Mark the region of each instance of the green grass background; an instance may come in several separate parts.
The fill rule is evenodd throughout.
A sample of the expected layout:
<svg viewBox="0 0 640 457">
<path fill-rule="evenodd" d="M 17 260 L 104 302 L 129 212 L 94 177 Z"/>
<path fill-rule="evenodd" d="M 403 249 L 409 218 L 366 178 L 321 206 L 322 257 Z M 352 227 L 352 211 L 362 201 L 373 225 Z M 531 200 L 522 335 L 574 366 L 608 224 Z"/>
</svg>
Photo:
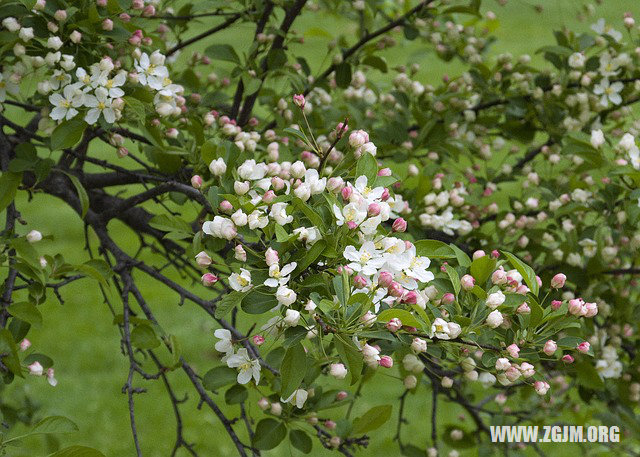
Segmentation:
<svg viewBox="0 0 640 457">
<path fill-rule="evenodd" d="M 59 437 L 62 445 L 83 444 L 97 448 L 109 457 L 134 456 L 134 450 L 130 432 L 126 398 L 121 392 L 129 364 L 120 351 L 119 333 L 95 283 L 88 280 L 82 280 L 62 290 L 66 302 L 62 307 L 52 295 L 41 308 L 45 321 L 43 328 L 34 330 L 30 336 L 34 346 L 54 359 L 59 385 L 53 389 L 42 378 L 29 378 L 10 387 L 4 396 L 5 400 L 27 395 L 38 403 L 41 416 L 57 414 L 69 417 L 80 426 L 79 432 Z M 621 18 L 624 11 L 640 12 L 637 0 L 604 0 L 593 19 L 580 23 L 576 18 L 576 11 L 582 2 L 575 0 L 510 0 L 506 8 L 488 0 L 484 8 L 493 10 L 498 16 L 497 43 L 492 46 L 491 53 L 533 54 L 538 47 L 553 42 L 552 31 L 566 25 L 578 30 L 584 30 L 599 17 L 604 17 L 622 31 Z M 217 364 L 212 335 L 213 324 L 196 306 L 187 304 L 179 308 L 177 297 L 146 278 L 140 276 L 140 285 L 165 329 L 179 338 L 186 358 L 202 373 Z M 17 205 L 28 224 L 21 231 L 37 228 L 54 239 L 43 241 L 38 247 L 51 253 L 62 252 L 71 263 L 85 261 L 82 223 L 74 212 L 55 199 L 37 194 L 31 204 L 21 199 Z M 137 386 L 148 388 L 148 393 L 136 396 L 137 423 L 144 455 L 152 457 L 169 456 L 175 437 L 174 417 L 161 382 L 138 381 Z M 182 408 L 186 436 L 202 456 L 219 456 L 234 455 L 234 448 L 214 415 L 208 409 L 196 410 L 197 400 L 185 376 L 179 371 L 169 375 L 179 396 L 189 392 L 189 398 Z M 424 82 L 437 83 L 444 74 L 457 75 L 464 69 L 457 63 L 441 64 L 427 48 L 414 44 L 407 47 L 389 50 L 384 53 L 390 65 L 421 62 L 419 77 Z M 411 398 L 407 408 L 411 423 L 405 427 L 403 435 L 406 442 L 425 447 L 430 433 L 430 395 L 423 390 L 421 395 Z M 363 389 L 364 399 L 354 410 L 356 416 L 372 406 L 387 403 L 395 404 L 402 391 L 400 382 L 383 389 L 374 382 Z M 295 29 L 303 33 L 313 27 L 320 27 L 332 34 L 348 29 L 345 19 L 306 13 L 295 25 Z M 325 55 L 327 38 L 307 36 L 304 43 L 295 49 L 307 57 L 313 69 L 319 68 Z M 388 430 L 379 437 L 374 433 L 369 447 L 362 455 L 398 455 L 397 446 L 390 440 L 394 433 Z M 236 43 L 250 40 L 254 26 L 245 25 L 208 39 L 206 45 L 223 42 Z M 23 450 L 10 450 L 9 455 L 30 457 L 48 454 L 45 439 L 35 438 L 25 441 Z M 136 235 L 114 222 L 111 227 L 115 236 L 131 250 L 136 248 Z M 452 422 L 473 429 L 472 423 L 459 422 L 457 407 L 440 408 L 440 427 Z M 268 455 L 282 456 L 297 455 L 286 441 Z M 550 455 L 565 455 L 567 447 L 546 447 Z M 329 455 L 315 441 L 313 455 Z M 248 409 L 259 419 L 254 397 Z M 340 418 L 344 410 L 330 411 L 332 419 Z M 543 6 L 542 14 L 536 14 L 533 8 L 537 4 Z M 231 416 L 238 413 L 238 407 L 226 408 Z M 209 24 L 203 23 L 195 29 L 204 29 Z M 206 293 L 196 284 L 197 293 Z M 390 427 L 397 418 L 395 409 Z M 390 77 L 378 74 L 378 80 Z M 467 451 L 470 456 L 478 451 Z"/>
</svg>

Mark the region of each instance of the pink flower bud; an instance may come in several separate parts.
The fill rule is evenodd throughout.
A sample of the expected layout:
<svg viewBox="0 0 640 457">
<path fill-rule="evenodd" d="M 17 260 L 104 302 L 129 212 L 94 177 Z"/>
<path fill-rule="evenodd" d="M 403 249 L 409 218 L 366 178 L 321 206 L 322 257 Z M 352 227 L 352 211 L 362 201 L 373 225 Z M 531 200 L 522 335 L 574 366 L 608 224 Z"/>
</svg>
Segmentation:
<svg viewBox="0 0 640 457">
<path fill-rule="evenodd" d="M 107 5 L 107 0 L 96 0 L 96 5 L 102 7 L 108 6 Z"/>
<path fill-rule="evenodd" d="M 285 184 L 282 178 L 276 176 L 271 179 L 271 184 L 274 190 L 276 191 L 280 190 L 284 188 Z"/>
<path fill-rule="evenodd" d="M 267 265 L 270 266 L 275 265 L 279 263 L 279 255 L 277 251 L 271 248 L 268 248 L 265 253 L 265 260 Z"/>
<path fill-rule="evenodd" d="M 60 9 L 62 10 L 57 10 L 54 14 L 54 18 L 59 22 L 65 21 L 67 18 L 67 14 L 66 10 Z"/>
<path fill-rule="evenodd" d="M 455 302 L 455 295 L 452 293 L 445 293 L 442 299 L 442 303 L 446 304 L 450 304 L 454 302 Z"/>
<path fill-rule="evenodd" d="M 201 280 L 203 285 L 207 287 L 211 287 L 213 285 L 218 281 L 218 277 L 210 273 L 207 273 L 202 276 Z"/>
<path fill-rule="evenodd" d="M 40 376 L 44 373 L 44 369 L 42 365 L 38 362 L 36 361 L 29 365 L 28 366 L 29 374 L 36 376 Z"/>
<path fill-rule="evenodd" d="M 368 207 L 368 216 L 370 217 L 374 217 L 379 215 L 381 211 L 381 209 L 380 204 L 373 202 L 375 203 L 371 203 Z"/>
<path fill-rule="evenodd" d="M 31 342 L 27 339 L 25 338 L 20 342 L 19 346 L 21 351 L 25 351 L 31 346 Z"/>
<path fill-rule="evenodd" d="M 551 287 L 554 288 L 558 289 L 564 287 L 566 280 L 566 275 L 562 274 L 563 273 L 558 273 L 552 278 L 551 283 Z"/>
<path fill-rule="evenodd" d="M 257 334 L 259 335 L 254 335 L 252 338 L 253 342 L 256 346 L 260 346 L 261 345 L 265 342 L 265 338 L 261 335 Z"/>
<path fill-rule="evenodd" d="M 517 308 L 516 312 L 520 314 L 530 314 L 531 312 L 531 310 L 527 303 L 523 303 Z"/>
<path fill-rule="evenodd" d="M 366 278 L 360 275 L 356 275 L 353 279 L 354 285 L 358 288 L 363 288 L 367 286 L 368 282 Z"/>
<path fill-rule="evenodd" d="M 485 251 L 481 250 L 477 250 L 473 253 L 472 258 L 474 260 L 475 260 L 479 258 L 483 257 L 486 255 Z"/>
<path fill-rule="evenodd" d="M 337 424 L 333 421 L 331 420 L 327 420 L 324 422 L 324 426 L 328 429 L 333 430 L 331 429 L 335 429 Z"/>
<path fill-rule="evenodd" d="M 395 297 L 402 297 L 404 293 L 404 288 L 398 283 L 394 281 L 388 288 L 388 290 L 389 294 Z"/>
<path fill-rule="evenodd" d="M 561 307 L 562 303 L 562 301 L 558 300 L 552 300 L 551 305 L 551 306 L 553 310 L 557 310 Z"/>
<path fill-rule="evenodd" d="M 119 16 L 120 19 L 124 22 L 129 22 L 131 20 L 131 16 L 129 14 L 125 13 L 121 13 Z"/>
<path fill-rule="evenodd" d="M 141 14 L 145 17 L 151 17 L 155 15 L 155 9 L 154 5 L 146 5 Z"/>
<path fill-rule="evenodd" d="M 200 267 L 207 267 L 211 265 L 212 261 L 211 257 L 204 251 L 201 251 L 195 256 L 196 262 Z"/>
<path fill-rule="evenodd" d="M 390 332 L 397 332 L 401 327 L 402 329 L 402 322 L 397 318 L 392 318 L 391 320 L 387 322 L 386 327 Z"/>
<path fill-rule="evenodd" d="M 358 225 L 353 221 L 348 221 L 347 223 L 347 227 L 351 230 L 352 230 L 356 229 Z"/>
<path fill-rule="evenodd" d="M 506 349 L 512 358 L 518 358 L 519 356 L 520 348 L 515 344 L 510 344 Z"/>
<path fill-rule="evenodd" d="M 389 190 L 386 188 L 385 187 L 381 196 L 381 200 L 383 201 L 387 201 L 389 199 L 390 195 Z"/>
<path fill-rule="evenodd" d="M 567 354 L 562 357 L 562 361 L 566 364 L 571 364 L 574 362 L 574 358 L 571 355 Z"/>
<path fill-rule="evenodd" d="M 475 283 L 475 279 L 471 275 L 467 274 L 461 278 L 461 284 L 462 288 L 466 291 L 470 290 L 474 287 Z"/>
<path fill-rule="evenodd" d="M 110 31 L 113 30 L 113 21 L 110 19 L 107 18 L 103 20 L 102 25 L 102 29 L 106 31 Z"/>
<path fill-rule="evenodd" d="M 577 298 L 575 299 L 571 299 L 569 302 L 569 312 L 573 315 L 578 316 L 582 315 L 584 302 L 581 298 Z"/>
<path fill-rule="evenodd" d="M 533 386 L 535 390 L 538 395 L 545 395 L 548 391 L 550 387 L 551 386 L 547 383 L 543 381 L 536 381 Z"/>
<path fill-rule="evenodd" d="M 275 192 L 272 190 L 268 190 L 263 196 L 262 198 L 263 202 L 267 203 L 271 203 L 276 197 Z"/>
<path fill-rule="evenodd" d="M 293 96 L 293 101 L 298 107 L 303 108 L 305 107 L 306 101 L 304 95 L 300 94 L 297 94 Z"/>
<path fill-rule="evenodd" d="M 507 277 L 506 272 L 502 269 L 497 269 L 499 270 L 495 270 L 491 277 L 492 281 L 493 284 L 500 285 L 505 284 L 507 281 Z"/>
<path fill-rule="evenodd" d="M 415 291 L 408 291 L 403 295 L 402 300 L 404 303 L 411 304 L 416 304 L 418 301 L 419 296 L 417 292 Z"/>
<path fill-rule="evenodd" d="M 493 250 L 491 254 L 492 257 L 497 259 L 500 255 L 500 252 L 497 250 Z"/>
<path fill-rule="evenodd" d="M 175 128 L 169 128 L 165 133 L 165 135 L 169 138 L 174 139 L 178 137 L 179 133 L 179 131 Z"/>
<path fill-rule="evenodd" d="M 551 356 L 555 353 L 557 349 L 557 345 L 555 341 L 551 340 L 547 340 L 544 346 L 543 351 L 547 356 Z"/>
<path fill-rule="evenodd" d="M 392 227 L 393 232 L 405 232 L 407 228 L 407 224 L 405 220 L 402 217 L 398 218 L 393 222 Z"/>
<path fill-rule="evenodd" d="M 389 168 L 383 168 L 378 171 L 377 176 L 391 176 L 392 174 L 392 170 Z"/>
<path fill-rule="evenodd" d="M 384 355 L 386 356 L 381 356 L 379 362 L 378 360 L 379 365 L 385 368 L 391 368 L 393 365 L 393 359 L 389 356 Z"/>
<path fill-rule="evenodd" d="M 203 181 L 202 177 L 198 175 L 194 175 L 191 179 L 191 184 L 195 189 L 199 189 L 202 187 Z"/>
<path fill-rule="evenodd" d="M 353 188 L 350 186 L 346 186 L 342 188 L 341 193 L 343 200 L 348 201 L 351 196 L 353 192 Z"/>
<path fill-rule="evenodd" d="M 584 353 L 588 353 L 590 348 L 590 343 L 585 341 L 583 342 L 578 344 L 576 348 L 579 352 Z"/>
<path fill-rule="evenodd" d="M 347 398 L 348 397 L 348 393 L 344 391 L 339 391 L 336 395 L 336 399 L 337 401 L 341 401 Z"/>
<path fill-rule="evenodd" d="M 224 213 L 230 213 L 233 211 L 233 207 L 231 203 L 227 200 L 223 200 L 219 205 L 219 209 Z"/>
<path fill-rule="evenodd" d="M 392 284 L 393 280 L 393 274 L 389 272 L 385 271 L 382 271 L 379 276 L 378 280 L 378 284 L 382 287 L 387 287 L 387 288 Z"/>
<path fill-rule="evenodd" d="M 260 409 L 264 411 L 265 410 L 269 409 L 271 405 L 271 403 L 267 398 L 263 397 L 258 401 L 258 405 Z"/>
<path fill-rule="evenodd" d="M 598 307 L 596 303 L 585 303 L 585 304 L 583 308 L 585 317 L 591 317 L 595 316 L 598 312 Z"/>
</svg>

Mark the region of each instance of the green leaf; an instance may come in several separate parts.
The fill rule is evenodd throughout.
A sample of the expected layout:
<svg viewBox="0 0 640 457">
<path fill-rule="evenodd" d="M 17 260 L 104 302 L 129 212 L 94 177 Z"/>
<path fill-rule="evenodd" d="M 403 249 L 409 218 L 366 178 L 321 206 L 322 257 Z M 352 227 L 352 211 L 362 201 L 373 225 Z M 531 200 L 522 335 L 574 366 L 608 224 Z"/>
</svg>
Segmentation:
<svg viewBox="0 0 640 457">
<path fill-rule="evenodd" d="M 241 306 L 243 311 L 249 314 L 262 314 L 274 308 L 278 303 L 274 293 L 262 293 L 256 290 L 252 290 L 246 294 L 242 301 Z"/>
<path fill-rule="evenodd" d="M 360 378 L 363 365 L 363 358 L 361 353 L 352 341 L 344 338 L 337 334 L 335 334 L 334 344 L 341 359 L 346 365 L 351 377 L 351 385 L 355 384 Z"/>
<path fill-rule="evenodd" d="M 66 433 L 74 432 L 79 430 L 78 426 L 71 420 L 63 416 L 50 416 L 43 419 L 39 422 L 30 430 L 29 434 L 43 434 Z"/>
<path fill-rule="evenodd" d="M 457 272 L 454 268 L 447 264 L 448 265 L 445 265 L 447 275 L 448 275 L 450 279 L 454 289 L 456 296 L 459 294 L 461 288 L 461 284 L 459 276 Z"/>
<path fill-rule="evenodd" d="M 285 438 L 287 430 L 283 423 L 272 418 L 267 418 L 261 420 L 256 427 L 253 442 L 254 447 L 261 450 L 269 450 L 274 448 Z"/>
<path fill-rule="evenodd" d="M 377 69 L 384 73 L 388 72 L 388 67 L 386 61 L 381 57 L 373 55 L 368 55 L 362 62 L 363 64 Z"/>
<path fill-rule="evenodd" d="M 470 274 L 475 278 L 477 285 L 483 285 L 495 269 L 496 264 L 496 260 L 488 256 L 484 256 L 476 259 L 472 261 L 470 268 Z"/>
<path fill-rule="evenodd" d="M 22 173 L 4 172 L 0 177 L 0 212 L 2 212 L 14 199 L 18 188 L 21 182 L 22 178 Z"/>
<path fill-rule="evenodd" d="M 294 447 L 300 451 L 305 454 L 309 454 L 312 449 L 312 441 L 310 437 L 302 430 L 291 429 L 289 433 L 289 438 L 291 443 Z"/>
<path fill-rule="evenodd" d="M 9 311 L 11 315 L 26 322 L 27 322 L 37 328 L 41 327 L 43 320 L 42 315 L 35 305 L 31 303 L 27 302 L 20 302 L 14 304 L 9 307 Z"/>
<path fill-rule="evenodd" d="M 215 391 L 220 388 L 230 384 L 237 383 L 237 372 L 236 370 L 226 366 L 221 366 L 210 369 L 204 376 L 202 383 L 205 389 L 211 391 Z"/>
<path fill-rule="evenodd" d="M 505 251 L 501 251 L 507 258 L 510 262 L 523 277 L 527 285 L 531 291 L 535 296 L 538 296 L 539 288 L 535 273 L 532 268 L 523 262 L 514 255 L 509 252 Z"/>
<path fill-rule="evenodd" d="M 392 412 L 392 405 L 381 405 L 380 406 L 376 406 L 367 411 L 364 415 L 356 419 L 353 425 L 352 434 L 359 435 L 367 433 L 380 427 L 389 420 Z"/>
<path fill-rule="evenodd" d="M 587 388 L 594 390 L 604 390 L 605 386 L 603 381 L 600 377 L 598 372 L 589 361 L 585 360 L 580 360 L 574 364 L 575 369 L 577 374 L 577 380 L 579 384 Z"/>
<path fill-rule="evenodd" d="M 64 121 L 55 128 L 51 135 L 50 142 L 50 146 L 52 151 L 69 148 L 77 144 L 82 137 L 83 133 L 87 126 L 86 122 L 79 118 L 76 118 Z"/>
<path fill-rule="evenodd" d="M 360 158 L 357 163 L 356 172 L 356 178 L 362 176 L 362 175 L 366 176 L 369 184 L 373 183 L 377 175 L 378 171 L 378 165 L 376 159 L 368 152 L 363 154 Z"/>
<path fill-rule="evenodd" d="M 463 267 L 468 267 L 472 264 L 471 260 L 467 254 L 455 245 L 456 244 L 451 243 L 449 246 L 453 249 L 459 265 Z"/>
<path fill-rule="evenodd" d="M 340 64 L 335 68 L 335 77 L 338 87 L 342 88 L 346 88 L 350 85 L 352 78 L 352 71 L 351 66 L 348 62 L 344 62 Z"/>
<path fill-rule="evenodd" d="M 243 385 L 237 384 L 229 388 L 225 393 L 225 402 L 230 405 L 233 404 L 240 404 L 247 400 L 248 396 L 248 391 Z"/>
<path fill-rule="evenodd" d="M 8 329 L 2 329 L 0 332 L 0 353 L 5 354 L 1 359 L 5 366 L 15 375 L 20 377 L 24 377 L 22 374 L 22 370 L 15 342 L 11 333 Z"/>
<path fill-rule="evenodd" d="M 296 197 L 291 200 L 295 208 L 303 212 L 310 222 L 317 227 L 322 231 L 326 230 L 324 222 L 317 212 L 299 198 Z"/>
<path fill-rule="evenodd" d="M 78 178 L 74 175 L 68 172 L 64 172 L 73 184 L 80 200 L 81 206 L 81 217 L 84 218 L 89 208 L 89 197 L 87 192 L 82 184 Z"/>
<path fill-rule="evenodd" d="M 49 455 L 48 457 L 105 457 L 105 455 L 99 451 L 95 449 L 84 446 L 72 446 L 63 449 L 54 453 Z"/>
<path fill-rule="evenodd" d="M 415 316 L 408 311 L 401 309 L 391 308 L 381 312 L 377 317 L 377 320 L 381 322 L 387 322 L 392 319 L 395 318 L 399 319 L 403 325 L 419 328 L 424 326 L 417 320 Z"/>
<path fill-rule="evenodd" d="M 175 231 L 179 232 L 183 232 L 191 234 L 193 233 L 191 226 L 186 222 L 180 218 L 174 216 L 163 214 L 154 216 L 149 222 L 149 225 L 152 227 L 162 231 L 171 232 Z"/>
<path fill-rule="evenodd" d="M 417 255 L 424 256 L 431 258 L 456 258 L 456 254 L 454 250 L 448 245 L 442 241 L 434 240 L 421 240 L 414 243 L 416 250 Z"/>
<path fill-rule="evenodd" d="M 281 397 L 286 399 L 296 390 L 298 389 L 306 373 L 306 354 L 304 348 L 301 344 L 296 344 L 288 349 L 286 352 L 280 368 L 281 378 Z"/>
<path fill-rule="evenodd" d="M 240 60 L 236 52 L 233 47 L 227 44 L 214 44 L 205 49 L 205 54 L 213 59 L 232 62 L 240 65 Z"/>
<path fill-rule="evenodd" d="M 233 291 L 225 295 L 221 300 L 216 306 L 215 311 L 215 318 L 220 319 L 224 318 L 235 306 L 240 304 L 245 297 L 246 293 L 241 292 L 237 291 Z"/>
<path fill-rule="evenodd" d="M 543 315 L 543 310 L 539 303 L 531 297 L 529 297 L 528 303 L 531 311 L 529 319 L 529 328 L 534 328 L 538 326 L 542 319 Z"/>
<path fill-rule="evenodd" d="M 308 143 L 307 139 L 305 135 L 302 131 L 292 128 L 288 127 L 284 129 L 283 128 L 283 132 L 293 136 L 306 143 Z"/>
<path fill-rule="evenodd" d="M 158 347 L 160 344 L 155 332 L 151 325 L 144 323 L 146 324 L 137 325 L 131 333 L 131 344 L 141 349 L 152 349 Z"/>
<path fill-rule="evenodd" d="M 309 267 L 322 253 L 326 247 L 326 240 L 319 240 L 305 253 L 304 257 L 297 262 L 297 266 L 295 272 L 295 276 L 299 275 Z"/>
</svg>

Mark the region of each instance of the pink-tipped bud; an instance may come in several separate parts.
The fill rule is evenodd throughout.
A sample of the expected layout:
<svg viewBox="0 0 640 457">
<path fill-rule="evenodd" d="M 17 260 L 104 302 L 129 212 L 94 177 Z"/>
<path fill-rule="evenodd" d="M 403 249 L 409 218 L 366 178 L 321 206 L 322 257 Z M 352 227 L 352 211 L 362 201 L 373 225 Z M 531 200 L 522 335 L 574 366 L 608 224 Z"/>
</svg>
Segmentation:
<svg viewBox="0 0 640 457">
<path fill-rule="evenodd" d="M 271 179 L 271 184 L 274 190 L 278 191 L 284 188 L 285 184 L 283 179 L 277 176 Z"/>
<path fill-rule="evenodd" d="M 574 358 L 571 355 L 567 354 L 562 357 L 562 361 L 566 364 L 571 364 L 574 362 Z"/>
<path fill-rule="evenodd" d="M 293 101 L 298 107 L 303 108 L 305 107 L 306 101 L 304 95 L 300 94 L 297 94 L 293 96 Z"/>
<path fill-rule="evenodd" d="M 407 228 L 407 223 L 402 217 L 398 218 L 393 222 L 392 227 L 393 232 L 405 232 Z"/>
<path fill-rule="evenodd" d="M 402 328 L 402 322 L 397 318 L 392 318 L 391 320 L 387 322 L 386 327 L 390 332 L 396 332 L 400 329 Z"/>
<path fill-rule="evenodd" d="M 258 401 L 258 405 L 260 409 L 264 411 L 270 408 L 271 407 L 271 403 L 267 398 L 263 397 Z"/>
<path fill-rule="evenodd" d="M 113 30 L 113 21 L 110 19 L 107 18 L 103 20 L 102 25 L 102 29 L 106 31 L 110 31 Z"/>
<path fill-rule="evenodd" d="M 578 344 L 576 347 L 577 350 L 582 353 L 588 353 L 590 348 L 590 343 L 585 341 L 583 342 Z"/>
<path fill-rule="evenodd" d="M 356 229 L 358 225 L 353 221 L 348 221 L 347 224 L 346 224 L 349 229 L 352 230 Z"/>
<path fill-rule="evenodd" d="M 398 283 L 394 281 L 388 288 L 388 291 L 391 296 L 398 297 L 402 297 L 404 294 L 404 288 Z"/>
<path fill-rule="evenodd" d="M 370 217 L 374 217 L 379 215 L 381 211 L 381 209 L 380 204 L 373 202 L 375 203 L 371 203 L 368 207 L 368 216 Z"/>
<path fill-rule="evenodd" d="M 418 301 L 419 296 L 417 292 L 415 291 L 408 291 L 403 295 L 402 300 L 403 302 L 409 304 L 416 304 Z"/>
<path fill-rule="evenodd" d="M 558 289 L 564 287 L 566 280 L 566 275 L 562 274 L 563 273 L 558 273 L 552 278 L 551 283 L 551 287 L 554 288 Z"/>
<path fill-rule="evenodd" d="M 27 339 L 25 338 L 20 342 L 19 346 L 21 351 L 25 351 L 31 346 L 31 342 Z"/>
<path fill-rule="evenodd" d="M 65 21 L 67 18 L 67 14 L 66 10 L 60 9 L 61 10 L 57 10 L 54 14 L 54 18 L 59 22 Z"/>
<path fill-rule="evenodd" d="M 497 250 L 493 250 L 491 254 L 492 257 L 497 259 L 500 255 L 499 251 Z"/>
<path fill-rule="evenodd" d="M 547 356 L 549 356 L 553 355 L 556 351 L 558 347 L 556 342 L 552 340 L 547 340 L 544 346 L 543 351 Z"/>
<path fill-rule="evenodd" d="M 381 367 L 386 368 L 391 368 L 393 365 L 393 359 L 389 356 L 384 355 L 386 356 L 381 356 L 379 361 L 378 362 Z"/>
<path fill-rule="evenodd" d="M 573 315 L 578 316 L 582 315 L 583 311 L 584 302 L 581 298 L 577 298 L 575 299 L 571 299 L 569 302 L 569 312 Z"/>
<path fill-rule="evenodd" d="M 40 376 L 44 373 L 44 369 L 42 365 L 38 362 L 36 361 L 29 365 L 28 366 L 29 374 L 36 376 Z"/>
<path fill-rule="evenodd" d="M 211 257 L 204 251 L 200 251 L 195 257 L 196 262 L 198 266 L 205 268 L 211 265 L 212 261 Z"/>
<path fill-rule="evenodd" d="M 220 202 L 219 207 L 220 211 L 224 213 L 231 213 L 233 210 L 233 205 L 227 200 L 222 200 L 224 201 Z"/>
<path fill-rule="evenodd" d="M 512 344 L 508 346 L 507 347 L 506 349 L 512 358 L 518 358 L 519 356 L 520 349 L 516 344 Z"/>
<path fill-rule="evenodd" d="M 348 397 L 348 393 L 345 391 L 339 391 L 336 395 L 336 399 L 337 401 L 341 401 L 347 398 Z"/>
<path fill-rule="evenodd" d="M 473 253 L 472 258 L 474 260 L 475 260 L 479 258 L 483 257 L 486 255 L 485 251 L 481 250 L 477 250 Z"/>
<path fill-rule="evenodd" d="M 271 248 L 268 248 L 265 253 L 265 260 L 267 265 L 270 266 L 275 265 L 279 263 L 279 255 L 277 251 Z"/>
<path fill-rule="evenodd" d="M 446 304 L 450 304 L 454 302 L 455 302 L 455 295 L 452 293 L 445 293 L 442 299 L 442 303 Z"/>
<path fill-rule="evenodd" d="M 324 423 L 324 425 L 326 428 L 331 430 L 336 428 L 337 425 L 336 422 L 335 422 L 331 420 L 326 420 Z"/>
<path fill-rule="evenodd" d="M 467 274 L 461 278 L 461 284 L 462 288 L 466 291 L 470 290 L 474 287 L 475 283 L 475 279 L 471 275 Z"/>
<path fill-rule="evenodd" d="M 146 5 L 141 14 L 145 17 L 153 17 L 155 14 L 155 9 L 154 5 Z"/>
<path fill-rule="evenodd" d="M 538 395 L 545 395 L 548 391 L 550 387 L 550 386 L 547 382 L 543 381 L 536 381 L 533 386 L 535 390 Z"/>
<path fill-rule="evenodd" d="M 392 284 L 393 280 L 393 274 L 389 272 L 385 271 L 382 271 L 379 276 L 378 280 L 378 284 L 382 287 L 387 287 L 387 288 Z"/>
<path fill-rule="evenodd" d="M 520 314 L 530 314 L 531 312 L 531 310 L 527 303 L 523 303 L 517 308 L 516 312 Z"/>
<path fill-rule="evenodd" d="M 199 189 L 202 187 L 203 181 L 202 177 L 198 175 L 194 175 L 191 179 L 191 184 L 195 189 Z"/>
<path fill-rule="evenodd" d="M 353 192 L 353 188 L 350 186 L 346 186 L 342 188 L 341 193 L 343 200 L 348 201 L 351 196 Z"/>
<path fill-rule="evenodd" d="M 210 273 L 207 273 L 202 276 L 201 280 L 202 284 L 206 287 L 210 287 L 214 285 L 218 280 L 218 277 Z"/>
<path fill-rule="evenodd" d="M 383 201 L 387 201 L 389 199 L 390 195 L 389 190 L 386 188 L 385 187 L 381 196 L 381 200 Z"/>
<path fill-rule="evenodd" d="M 367 279 L 363 276 L 359 275 L 356 275 L 353 279 L 354 285 L 358 288 L 362 288 L 366 287 L 368 283 Z"/>
<path fill-rule="evenodd" d="M 383 168 L 378 171 L 377 176 L 391 176 L 392 174 L 392 170 L 389 168 Z"/>
<path fill-rule="evenodd" d="M 122 146 L 117 148 L 117 155 L 119 158 L 123 158 L 127 156 L 129 154 L 129 150 L 125 147 Z"/>
<path fill-rule="evenodd" d="M 562 303 L 562 301 L 558 300 L 552 300 L 551 305 L 551 306 L 553 310 L 557 310 L 561 307 Z"/>
<path fill-rule="evenodd" d="M 272 190 L 268 190 L 263 196 L 262 198 L 263 202 L 268 203 L 274 202 L 272 201 L 275 200 L 276 196 L 275 192 Z"/>
<path fill-rule="evenodd" d="M 253 342 L 256 346 L 260 346 L 261 345 L 265 342 L 265 338 L 261 335 L 257 334 L 259 335 L 254 335 L 252 338 Z"/>
</svg>

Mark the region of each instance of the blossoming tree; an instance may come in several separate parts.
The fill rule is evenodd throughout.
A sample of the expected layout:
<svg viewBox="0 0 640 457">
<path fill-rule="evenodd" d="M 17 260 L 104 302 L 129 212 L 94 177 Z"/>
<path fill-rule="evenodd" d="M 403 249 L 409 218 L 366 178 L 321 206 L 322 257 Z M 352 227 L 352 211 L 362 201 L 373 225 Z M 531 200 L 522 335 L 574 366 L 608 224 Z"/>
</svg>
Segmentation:
<svg viewBox="0 0 640 457">
<path fill-rule="evenodd" d="M 394 437 L 394 455 L 453 455 L 470 446 L 485 454 L 517 452 L 516 444 L 491 448 L 488 425 L 566 421 L 565 413 L 581 407 L 586 413 L 572 420 L 620 425 L 627 432 L 615 455 L 638 452 L 640 383 L 638 351 L 640 231 L 640 153 L 632 105 L 640 100 L 639 33 L 632 16 L 621 11 L 618 25 L 595 19 L 588 32 L 558 31 L 536 65 L 529 56 L 487 56 L 497 15 L 480 11 L 481 0 L 431 0 L 396 2 L 252 1 L 166 2 L 139 0 L 22 0 L 2 2 L 0 59 L 0 209 L 6 215 L 0 238 L 0 369 L 3 383 L 56 382 L 53 361 L 29 330 L 47 320 L 39 305 L 64 298 L 64 286 L 79 280 L 100 288 L 117 326 L 129 368 L 122 376 L 136 456 L 154 432 L 137 428 L 135 400 L 148 382 L 164 383 L 177 423 L 173 455 L 198 455 L 198 444 L 184 438 L 181 403 L 171 384 L 178 375 L 188 378 L 202 405 L 214 412 L 240 456 L 266 454 L 286 439 L 299 455 L 323 448 L 349 455 L 366 452 L 372 434 Z M 169 322 L 160 322 L 141 282 L 144 278 L 199 308 L 218 328 L 202 350 L 218 353 L 217 362 L 196 366 L 182 354 Z M 68 264 L 64 254 L 42 255 L 38 242 L 46 235 L 28 220 L 32 194 L 48 194 L 78 213 L 68 224 L 83 224 L 87 236 L 75 244 L 86 252 L 85 263 Z M 381 51 L 417 41 L 444 61 L 459 60 L 466 70 L 434 87 L 418 82 L 415 63 L 390 69 Z M 324 62 L 307 62 L 296 26 L 299 16 L 345 16 L 356 27 L 330 41 Z M 34 435 L 74 430 L 69 418 L 5 415 L 0 449 L 20 443 L 12 428 L 23 421 Z M 382 404 L 360 392 L 369 383 L 403 391 L 395 404 Z M 441 425 L 437 415 L 451 404 L 462 408 L 471 425 Z M 414 398 L 430 405 L 429 415 L 406 418 L 404 404 Z M 221 45 L 216 34 L 241 27 L 243 43 Z M 75 445 L 53 456 L 100 456 L 100 451 Z M 424 422 L 422 438 L 402 434 L 406 420 Z M 129 227 L 126 235 L 112 231 L 116 219 Z"/>
</svg>

